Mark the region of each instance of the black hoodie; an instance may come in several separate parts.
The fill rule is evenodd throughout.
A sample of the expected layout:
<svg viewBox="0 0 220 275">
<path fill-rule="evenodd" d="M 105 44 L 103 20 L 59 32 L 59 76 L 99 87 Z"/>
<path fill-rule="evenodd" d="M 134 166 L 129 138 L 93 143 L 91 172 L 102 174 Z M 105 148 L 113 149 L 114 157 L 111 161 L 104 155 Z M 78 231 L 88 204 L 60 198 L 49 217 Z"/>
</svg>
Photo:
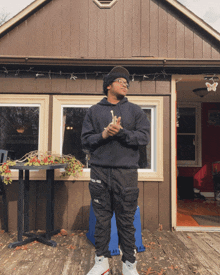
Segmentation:
<svg viewBox="0 0 220 275">
<path fill-rule="evenodd" d="M 82 128 L 82 136 L 81 134 L 83 148 L 89 150 L 91 155 L 90 160 L 90 164 L 100 166 L 106 167 L 129 168 L 138 168 L 139 155 L 138 146 L 141 145 L 147 145 L 149 140 L 149 136 L 150 124 L 145 113 L 139 106 L 128 101 L 126 97 L 116 104 L 110 104 L 105 96 L 100 102 L 89 109 L 85 117 Z M 112 120 L 112 116 L 111 109 L 114 112 L 114 116 L 121 117 L 121 125 L 123 128 L 115 136 L 104 139 L 102 137 L 102 133 Z"/>
</svg>

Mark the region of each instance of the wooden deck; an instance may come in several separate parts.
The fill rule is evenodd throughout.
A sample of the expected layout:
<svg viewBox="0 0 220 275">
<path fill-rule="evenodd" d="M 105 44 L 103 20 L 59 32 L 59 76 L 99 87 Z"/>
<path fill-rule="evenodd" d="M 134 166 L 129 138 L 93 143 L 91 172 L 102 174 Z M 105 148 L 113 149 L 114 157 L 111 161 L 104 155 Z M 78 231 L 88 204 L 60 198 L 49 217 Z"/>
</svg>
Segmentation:
<svg viewBox="0 0 220 275">
<path fill-rule="evenodd" d="M 164 230 L 151 232 L 144 229 L 142 241 L 146 248 L 146 252 L 137 253 L 138 267 L 138 271 L 140 275 L 156 274 L 161 275 L 168 274 L 166 275 L 179 274 L 183 275 L 194 274 L 206 275 L 213 274 L 220 274 L 220 233 L 210 232 L 192 232 L 169 232 Z M 75 232 L 67 232 L 67 236 L 59 234 L 52 238 L 59 244 L 54 248 L 35 242 L 19 248 L 13 249 L 8 248 L 8 244 L 16 240 L 16 233 L 0 233 L 0 275 L 82 275 L 86 274 L 94 264 L 94 259 L 95 251 L 94 247 L 87 239 L 84 231 L 77 231 Z M 113 274 L 117 275 L 121 274 L 121 255 L 110 258 L 110 266 Z"/>
</svg>

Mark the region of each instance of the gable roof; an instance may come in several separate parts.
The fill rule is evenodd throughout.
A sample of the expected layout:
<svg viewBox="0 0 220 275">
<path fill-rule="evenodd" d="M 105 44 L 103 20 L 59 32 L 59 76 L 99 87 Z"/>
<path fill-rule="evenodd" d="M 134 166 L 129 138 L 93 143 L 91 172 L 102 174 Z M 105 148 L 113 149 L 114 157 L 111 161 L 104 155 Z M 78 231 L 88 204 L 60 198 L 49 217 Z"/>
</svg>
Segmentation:
<svg viewBox="0 0 220 275">
<path fill-rule="evenodd" d="M 36 0 L 33 2 L 21 11 L 16 15 L 10 19 L 0 27 L 0 38 L 9 31 L 25 20 L 26 18 L 30 16 L 39 9 L 41 8 L 49 2 L 52 0 Z"/>
<path fill-rule="evenodd" d="M 24 9 L 0 27 L 0 38 L 4 35 L 9 31 L 25 20 L 28 17 L 32 15 L 36 11 L 41 8 L 48 3 L 52 1 L 50 0 L 35 0 L 34 2 L 29 5 Z M 179 11 L 198 25 L 212 36 L 219 41 L 220 41 L 220 34 L 217 30 L 213 29 L 210 25 L 197 16 L 183 5 L 176 0 L 160 0 L 160 1 L 169 3 L 171 5 L 176 9 Z"/>
<path fill-rule="evenodd" d="M 219 34 L 200 19 L 175 0 L 137 0 L 134 5 L 133 0 L 119 1 L 110 9 L 101 9 L 91 0 L 36 0 L 26 8 L 0 28 L 0 60 L 2 64 L 45 65 L 66 65 L 70 66 L 77 65 L 94 66 L 113 63 L 135 66 L 140 63 L 144 66 L 177 67 L 194 67 L 198 68 L 198 64 L 207 67 L 219 67 L 220 57 L 220 41 Z"/>
<path fill-rule="evenodd" d="M 193 12 L 188 9 L 183 5 L 176 0 L 162 0 L 167 2 L 186 16 L 205 30 L 211 35 L 220 41 L 220 33 L 216 30 L 213 28 L 199 17 L 193 13 Z"/>
</svg>

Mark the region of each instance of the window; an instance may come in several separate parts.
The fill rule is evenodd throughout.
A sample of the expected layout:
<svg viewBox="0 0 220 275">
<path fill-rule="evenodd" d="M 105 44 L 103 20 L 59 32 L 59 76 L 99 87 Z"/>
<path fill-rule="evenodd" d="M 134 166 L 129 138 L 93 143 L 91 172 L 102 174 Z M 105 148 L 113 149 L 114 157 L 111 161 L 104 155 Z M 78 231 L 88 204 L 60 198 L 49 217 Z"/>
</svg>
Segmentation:
<svg viewBox="0 0 220 275">
<path fill-rule="evenodd" d="M 93 0 L 95 4 L 98 4 L 96 5 L 100 8 L 110 8 L 118 1 L 116 0 Z"/>
<path fill-rule="evenodd" d="M 8 150 L 8 155 L 11 159 L 16 160 L 20 159 L 27 153 L 31 151 L 38 150 L 43 152 L 48 150 L 48 130 L 49 96 L 45 95 L 1 95 L 0 112 L 0 149 Z M 44 179 L 44 172 L 37 173 L 32 171 L 30 177 L 36 179 Z M 12 174 L 12 179 L 17 179 L 17 170 L 14 170 Z"/>
<path fill-rule="evenodd" d="M 139 167 L 142 169 L 152 169 L 153 165 L 152 166 L 153 159 L 150 157 L 152 156 L 151 151 L 152 151 L 151 140 L 155 140 L 153 139 L 155 138 L 151 137 L 149 142 L 147 146 L 139 146 L 139 153 L 140 157 L 139 162 Z M 152 108 L 142 107 L 143 111 L 146 113 L 147 117 L 151 124 L 152 126 L 153 122 L 153 119 L 151 119 L 154 110 Z M 150 132 L 150 136 L 154 134 L 153 132 L 151 135 L 152 130 L 151 128 Z"/>
<path fill-rule="evenodd" d="M 87 105 L 73 105 L 67 106 L 63 105 L 61 111 L 62 117 L 63 123 L 62 121 L 63 129 L 62 146 L 62 150 L 61 154 L 71 154 L 73 155 L 79 160 L 83 163 L 86 168 L 89 168 L 88 163 L 89 157 L 89 153 L 84 150 L 82 150 L 81 139 L 81 133 L 83 120 L 89 107 L 91 106 Z"/>
<path fill-rule="evenodd" d="M 86 168 L 89 168 L 88 162 L 90 157 L 88 152 L 82 149 L 81 140 L 81 133 L 83 120 L 90 105 L 69 105 L 71 106 L 62 105 L 62 109 L 61 112 L 62 116 L 63 134 L 61 144 L 62 142 L 62 149 L 61 154 L 71 154 L 73 155 L 84 164 Z M 153 148 L 151 145 L 151 139 L 147 146 L 139 146 L 139 151 L 140 157 L 139 164 L 140 168 L 145 169 L 153 169 L 154 165 L 153 164 L 153 158 L 151 158 Z M 142 107 L 152 125 L 154 124 L 153 120 L 154 108 L 147 107 Z M 152 140 L 154 140 L 154 133 L 152 133 Z M 151 118 L 152 115 L 152 120 Z"/>
<path fill-rule="evenodd" d="M 177 136 L 177 154 L 178 166 L 192 166 L 196 167 L 201 166 L 201 118 L 200 120 L 201 113 L 201 109 L 200 104 L 194 103 L 192 104 L 182 104 L 178 106 L 178 113 Z"/>
<path fill-rule="evenodd" d="M 0 148 L 3 148 L 8 151 L 8 156 L 13 160 L 17 160 L 23 157 L 27 153 L 31 151 L 38 150 L 39 140 L 39 113 L 40 105 L 35 105 L 9 104 L 11 105 L 0 104 L 0 134 L 1 138 L 0 143 Z"/>
<path fill-rule="evenodd" d="M 85 165 L 84 172 L 84 176 L 78 179 L 87 179 L 89 176 L 89 167 L 88 163 L 89 157 L 89 152 L 83 150 L 81 144 L 81 130 L 84 117 L 89 107 L 101 100 L 104 96 L 54 96 L 54 100 L 53 105 L 55 110 L 61 110 L 59 111 L 53 112 L 53 121 L 57 121 L 53 125 L 52 151 L 61 154 L 72 154 Z M 140 154 L 140 158 L 139 163 L 140 167 L 139 172 L 139 180 L 147 179 L 156 180 L 162 180 L 163 175 L 163 165 L 159 165 L 162 159 L 162 124 L 162 98 L 136 97 L 129 97 L 129 100 L 141 106 L 145 113 L 146 113 L 151 124 L 151 136 L 150 143 L 146 146 L 140 146 L 139 150 Z M 62 124 L 62 128 L 58 126 Z M 144 105 L 143 102 L 147 102 Z"/>
</svg>

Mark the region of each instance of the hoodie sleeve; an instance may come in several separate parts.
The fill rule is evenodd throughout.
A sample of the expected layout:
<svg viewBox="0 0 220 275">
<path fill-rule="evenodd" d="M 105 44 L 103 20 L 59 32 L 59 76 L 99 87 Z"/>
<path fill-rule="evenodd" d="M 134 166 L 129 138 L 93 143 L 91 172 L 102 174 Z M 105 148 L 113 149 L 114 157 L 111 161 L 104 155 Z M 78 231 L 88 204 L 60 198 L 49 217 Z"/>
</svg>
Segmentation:
<svg viewBox="0 0 220 275">
<path fill-rule="evenodd" d="M 145 113 L 141 110 L 136 114 L 135 122 L 136 122 L 135 126 L 135 130 L 128 130 L 124 128 L 122 130 L 121 128 L 119 132 L 117 135 L 118 138 L 122 140 L 128 145 L 137 145 L 135 146 L 142 145 L 146 145 L 149 143 L 150 137 L 150 124 Z"/>
<path fill-rule="evenodd" d="M 102 133 L 96 133 L 90 116 L 90 110 L 89 110 L 86 115 L 83 122 L 81 136 L 82 147 L 89 150 L 90 151 L 94 148 L 98 146 L 103 140 L 102 135 Z"/>
</svg>

